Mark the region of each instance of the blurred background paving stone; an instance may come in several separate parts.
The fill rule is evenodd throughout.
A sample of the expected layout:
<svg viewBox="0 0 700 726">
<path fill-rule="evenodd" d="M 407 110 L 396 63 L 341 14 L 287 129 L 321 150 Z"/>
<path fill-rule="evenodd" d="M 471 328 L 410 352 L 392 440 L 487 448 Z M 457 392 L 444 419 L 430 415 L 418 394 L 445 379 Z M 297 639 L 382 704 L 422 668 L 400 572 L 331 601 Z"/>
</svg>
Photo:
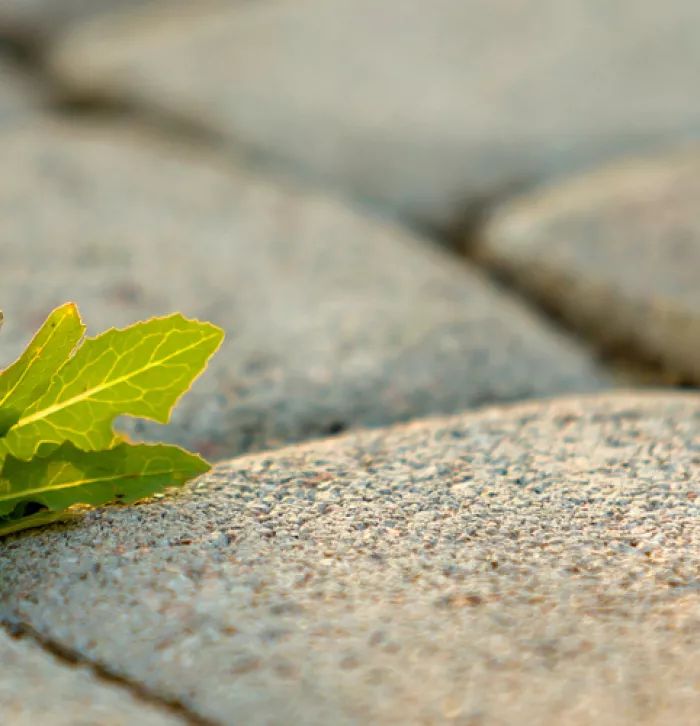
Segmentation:
<svg viewBox="0 0 700 726">
<path fill-rule="evenodd" d="M 195 7 L 190 2 L 153 5 L 117 18 L 100 18 L 65 34 L 52 55 L 52 69 L 80 94 L 129 100 L 185 118 L 261 155 L 253 158 L 276 160 L 319 184 L 335 185 L 355 196 L 441 227 L 453 225 L 475 205 L 517 187 L 629 151 L 681 138 L 700 137 L 700 49 L 696 31 L 700 24 L 700 4 L 695 0 L 639 0 L 631 5 L 627 0 L 540 0 L 535 11 L 530 0 L 471 1 L 449 0 L 269 0 L 239 4 L 199 2 Z"/>
<path fill-rule="evenodd" d="M 31 78 L 9 60 L 4 58 L 0 54 L 0 133 L 4 130 L 7 125 L 24 120 L 25 116 L 42 108 L 44 101 L 41 95 L 41 90 L 36 83 L 36 80 Z"/>
<path fill-rule="evenodd" d="M 700 386 L 700 186 L 700 147 L 694 145 L 656 156 L 628 160 L 541 190 L 497 208 L 485 226 L 473 250 L 478 259 L 499 269 L 531 296 L 539 299 L 588 337 L 611 349 L 632 348 Z"/>
<path fill-rule="evenodd" d="M 368 425 L 383 424 L 438 412 L 455 412 L 486 403 L 598 389 L 607 384 L 585 350 L 489 283 L 480 273 L 393 224 L 361 215 L 339 201 L 277 184 L 122 126 L 47 123 L 0 136 L 0 161 L 5 172 L 0 179 L 0 236 L 4 244 L 0 278 L 5 316 L 0 365 L 13 361 L 53 308 L 69 300 L 77 302 L 90 333 L 177 311 L 223 326 L 228 337 L 205 374 L 177 408 L 170 426 L 129 426 L 134 436 L 176 442 L 215 457 Z"/>
<path fill-rule="evenodd" d="M 579 726 L 659 726 L 694 723 L 700 710 L 700 596 L 697 576 L 700 565 L 700 395 L 636 392 L 529 403 L 360 433 L 224 462 L 176 496 L 135 506 L 97 509 L 78 524 L 7 538 L 0 549 L 3 608 L 68 648 L 164 697 L 180 699 L 193 712 L 222 724 L 376 725 L 393 724 L 569 724 Z"/>
<path fill-rule="evenodd" d="M 80 21 L 110 12 L 125 12 L 160 2 L 166 2 L 170 0 L 3 0 L 0 4 L 0 38 L 16 44 L 29 44 L 39 47 Z M 229 6 L 238 0 L 221 0 Z"/>
<path fill-rule="evenodd" d="M 29 639 L 13 639 L 0 629 L 0 723 L 4 726 L 146 726 L 186 726 L 187 721 L 166 711 L 136 700 L 126 689 L 112 683 L 98 680 L 87 668 L 60 662 Z"/>
</svg>

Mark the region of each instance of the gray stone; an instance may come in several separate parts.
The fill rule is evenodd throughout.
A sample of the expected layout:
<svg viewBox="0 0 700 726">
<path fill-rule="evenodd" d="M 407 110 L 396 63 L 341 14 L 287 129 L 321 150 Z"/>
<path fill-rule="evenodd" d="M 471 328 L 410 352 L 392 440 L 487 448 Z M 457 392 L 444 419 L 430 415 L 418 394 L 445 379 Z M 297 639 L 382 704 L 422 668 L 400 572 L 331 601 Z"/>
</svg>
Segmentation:
<svg viewBox="0 0 700 726">
<path fill-rule="evenodd" d="M 0 7 L 0 35 L 16 42 L 29 43 L 45 43 L 61 32 L 65 32 L 75 23 L 110 12 L 121 12 L 149 6 L 161 0 L 2 0 Z"/>
<path fill-rule="evenodd" d="M 160 697 L 177 699 L 194 713 L 222 724 L 325 726 L 329 724 L 575 724 L 583 726 L 653 726 L 694 723 L 700 710 L 700 600 L 697 589 L 700 566 L 700 395 L 625 393 L 531 403 L 359 433 L 224 462 L 173 498 L 90 512 L 81 523 L 7 538 L 0 549 L 1 606 L 48 637 Z"/>
<path fill-rule="evenodd" d="M 550 187 L 497 208 L 476 245 L 476 255 L 506 274 L 601 345 L 618 350 L 628 346 L 692 383 L 700 384 L 700 153 L 700 146 L 690 146 L 649 158 L 631 159 L 627 163 L 610 166 Z"/>
<path fill-rule="evenodd" d="M 26 74 L 22 73 L 14 64 L 0 56 L 0 130 L 4 128 L 11 123 L 23 121 L 28 113 L 39 110 L 43 103 L 40 89 L 30 81 Z"/>
<path fill-rule="evenodd" d="M 62 663 L 28 639 L 13 639 L 0 629 L 0 722 L 5 726 L 123 726 L 186 726 L 186 721 L 161 709 L 138 700 L 128 691 L 114 684 L 98 680 L 87 667 Z"/>
<path fill-rule="evenodd" d="M 338 201 L 255 176 L 187 149 L 123 127 L 47 124 L 0 136 L 0 235 L 3 245 L 0 285 L 5 316 L 0 365 L 16 358 L 52 308 L 71 300 L 79 304 L 90 334 L 176 311 L 223 326 L 228 337 L 207 370 L 178 407 L 170 425 L 128 426 L 137 437 L 168 440 L 215 457 L 334 432 L 348 427 L 383 424 L 438 412 L 454 412 L 485 403 L 596 389 L 606 384 L 584 350 L 488 283 L 480 273 L 392 223 L 363 216 Z"/>
<path fill-rule="evenodd" d="M 477 200 L 620 153 L 684 136 L 698 138 L 700 127 L 700 98 L 697 92 L 700 58 L 696 29 L 700 24 L 700 4 L 693 0 L 637 0 L 632 8 L 627 0 L 540 0 L 535 9 L 529 0 L 482 2 L 457 0 L 268 0 L 229 8 L 225 4 L 200 2 L 191 12 L 176 2 L 153 12 L 87 25 L 66 36 L 53 55 L 53 69 L 81 92 L 128 99 L 188 119 L 258 153 L 260 157 L 302 171 L 312 178 L 426 222 L 450 225 Z"/>
</svg>

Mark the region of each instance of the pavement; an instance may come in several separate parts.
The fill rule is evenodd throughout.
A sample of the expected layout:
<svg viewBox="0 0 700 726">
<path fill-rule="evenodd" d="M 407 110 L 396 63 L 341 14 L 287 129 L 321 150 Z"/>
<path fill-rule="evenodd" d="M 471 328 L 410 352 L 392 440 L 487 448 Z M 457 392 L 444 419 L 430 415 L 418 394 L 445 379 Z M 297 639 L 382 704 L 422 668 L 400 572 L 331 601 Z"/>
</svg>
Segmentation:
<svg viewBox="0 0 700 726">
<path fill-rule="evenodd" d="M 0 305 L 4 314 L 0 366 L 14 361 L 53 307 L 75 300 L 91 334 L 176 311 L 221 325 L 227 340 L 165 426 L 142 420 L 118 422 L 134 440 L 173 442 L 208 457 L 215 468 L 174 495 L 90 510 L 77 521 L 7 536 L 0 543 L 0 723 L 93 726 L 130 724 L 281 725 L 629 726 L 694 725 L 700 706 L 700 522 L 700 220 L 696 203 L 700 175 L 700 48 L 696 2 L 550 1 L 533 13 L 531 3 L 397 0 L 119 0 L 7 0 L 0 9 Z"/>
</svg>

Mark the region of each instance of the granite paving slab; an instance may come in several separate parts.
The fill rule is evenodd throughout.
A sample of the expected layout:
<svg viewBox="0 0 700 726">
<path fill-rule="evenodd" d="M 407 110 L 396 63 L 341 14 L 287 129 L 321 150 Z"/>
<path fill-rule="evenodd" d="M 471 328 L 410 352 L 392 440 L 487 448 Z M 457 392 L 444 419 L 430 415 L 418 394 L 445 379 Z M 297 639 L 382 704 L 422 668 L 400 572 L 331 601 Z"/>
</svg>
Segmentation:
<svg viewBox="0 0 700 726">
<path fill-rule="evenodd" d="M 52 58 L 52 69 L 80 93 L 129 100 L 192 121 L 257 154 L 325 184 L 430 224 L 451 225 L 475 204 L 523 185 L 634 149 L 649 147 L 678 137 L 699 138 L 700 102 L 696 87 L 700 68 L 700 5 L 694 0 L 639 0 L 632 5 L 626 0 L 539 0 L 536 13 L 528 0 L 489 2 L 455 0 L 268 0 L 231 7 L 219 2 L 184 6 L 176 2 L 110 20 L 102 19 L 71 31 L 58 43 Z"/>
<path fill-rule="evenodd" d="M 172 441 L 215 457 L 336 432 L 361 425 L 378 425 L 434 413 L 449 413 L 492 402 L 601 389 L 607 383 L 585 349 L 491 284 L 477 269 L 463 265 L 431 243 L 387 221 L 359 213 L 338 200 L 259 177 L 189 149 L 122 126 L 48 123 L 0 136 L 0 161 L 7 172 L 0 177 L 0 237 L 4 241 L 0 280 L 4 318 L 0 365 L 15 359 L 52 308 L 70 300 L 77 302 L 91 333 L 178 311 L 223 326 L 228 337 L 207 371 L 177 408 L 170 426 L 128 424 L 135 437 Z"/>
<path fill-rule="evenodd" d="M 123 688 L 95 677 L 87 666 L 79 666 L 63 663 L 27 638 L 13 639 L 0 629 L 0 723 L 4 726 L 135 726 L 185 726 L 187 721 L 155 706 L 139 701 Z"/>
<path fill-rule="evenodd" d="M 700 385 L 700 164 L 700 147 L 692 145 L 654 156 L 635 158 L 596 170 L 497 207 L 481 233 L 474 249 L 478 258 L 505 273 L 531 295 L 538 298 L 590 338 L 609 348 L 631 347 L 689 381 Z"/>
<path fill-rule="evenodd" d="M 1 608 L 63 647 L 146 689 L 152 697 L 173 698 L 212 723 L 281 726 L 423 724 L 654 726 L 694 723 L 700 710 L 700 508 L 700 395 L 630 392 L 522 404 L 353 434 L 226 461 L 174 497 L 134 506 L 97 509 L 79 523 L 6 538 L 0 547 Z"/>
</svg>

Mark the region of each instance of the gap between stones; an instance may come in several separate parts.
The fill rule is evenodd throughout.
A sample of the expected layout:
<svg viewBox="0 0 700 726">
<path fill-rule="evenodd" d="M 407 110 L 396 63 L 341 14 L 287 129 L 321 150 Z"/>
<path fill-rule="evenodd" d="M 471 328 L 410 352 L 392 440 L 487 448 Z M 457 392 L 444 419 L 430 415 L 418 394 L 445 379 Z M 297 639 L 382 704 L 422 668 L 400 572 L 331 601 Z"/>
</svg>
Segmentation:
<svg viewBox="0 0 700 726">
<path fill-rule="evenodd" d="M 648 385 L 677 388 L 697 389 L 696 383 L 671 370 L 661 360 L 650 355 L 633 339 L 620 339 L 612 342 L 599 340 L 587 330 L 572 325 L 544 295 L 540 296 L 525 289 L 514 276 L 495 268 L 473 253 L 474 247 L 495 208 L 522 193 L 526 193 L 537 185 L 533 182 L 519 181 L 486 194 L 463 206 L 463 211 L 445 226 L 433 228 L 423 226 L 423 231 L 428 237 L 440 240 L 446 249 L 459 259 L 467 261 L 482 272 L 494 286 L 521 302 L 560 331 L 582 343 L 613 377 L 619 378 L 619 384 Z"/>
<path fill-rule="evenodd" d="M 193 726 L 223 726 L 220 722 L 209 719 L 193 712 L 178 699 L 169 699 L 156 695 L 140 683 L 129 680 L 98 663 L 88 660 L 72 649 L 67 647 L 53 639 L 42 635 L 31 626 L 21 621 L 3 609 L 0 613 L 0 625 L 11 638 L 18 639 L 28 639 L 38 645 L 42 650 L 56 658 L 58 662 L 69 667 L 82 665 L 88 667 L 99 683 L 116 686 L 128 692 L 139 703 L 168 713 Z"/>
<path fill-rule="evenodd" d="M 607 341 L 597 339 L 582 328 L 572 326 L 569 322 L 545 296 L 539 296 L 523 289 L 515 277 L 477 261 L 471 257 L 467 242 L 467 247 L 464 252 L 464 257 L 473 261 L 489 278 L 492 283 L 524 302 L 534 311 L 564 332 L 586 345 L 608 372 L 620 378 L 620 383 L 627 383 L 631 385 L 649 385 L 685 389 L 697 389 L 696 384 L 691 380 L 672 370 L 660 359 L 651 355 L 641 347 L 637 341 L 630 337 Z"/>
</svg>

